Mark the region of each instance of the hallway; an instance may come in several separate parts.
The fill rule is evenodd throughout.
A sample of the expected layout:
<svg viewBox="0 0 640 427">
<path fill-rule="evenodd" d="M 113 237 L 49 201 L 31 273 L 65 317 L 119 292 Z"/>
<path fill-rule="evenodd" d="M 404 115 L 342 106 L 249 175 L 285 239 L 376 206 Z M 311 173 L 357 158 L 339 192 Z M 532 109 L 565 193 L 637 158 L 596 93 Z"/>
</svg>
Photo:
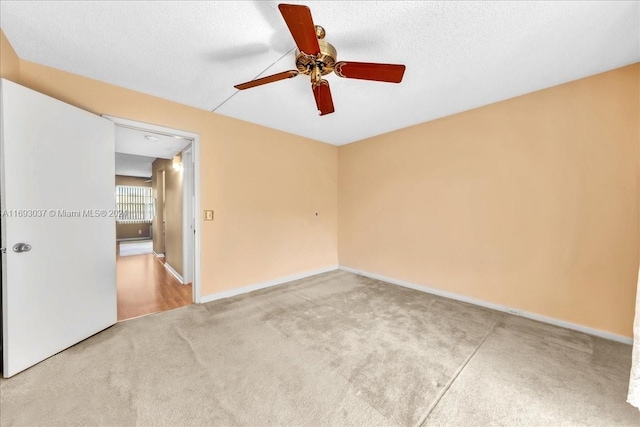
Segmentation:
<svg viewBox="0 0 640 427">
<path fill-rule="evenodd" d="M 176 308 L 192 304 L 192 284 L 183 285 L 164 267 L 163 258 L 158 258 L 152 254 L 145 255 L 123 256 L 117 256 L 117 297 L 118 321 L 126 320 L 144 315 Z"/>
</svg>

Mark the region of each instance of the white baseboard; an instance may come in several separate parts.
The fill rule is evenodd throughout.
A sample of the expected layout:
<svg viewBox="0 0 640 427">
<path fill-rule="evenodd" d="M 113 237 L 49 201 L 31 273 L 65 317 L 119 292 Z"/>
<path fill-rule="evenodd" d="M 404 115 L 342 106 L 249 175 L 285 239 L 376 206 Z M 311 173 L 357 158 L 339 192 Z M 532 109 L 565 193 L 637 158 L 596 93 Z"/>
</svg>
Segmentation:
<svg viewBox="0 0 640 427">
<path fill-rule="evenodd" d="M 374 279 L 435 295 L 491 309 L 527 318 L 533 320 L 573 330 L 626 344 L 632 344 L 634 339 L 593 328 L 533 313 L 520 310 L 462 295 L 400 280 L 383 276 L 344 266 L 339 266 L 339 269 Z"/>
<path fill-rule="evenodd" d="M 181 275 L 177 273 L 177 271 L 171 267 L 168 263 L 165 262 L 164 265 L 167 270 L 182 284 L 185 284 Z"/>
<path fill-rule="evenodd" d="M 158 253 L 154 251 L 153 252 L 153 253 L 156 257 L 163 258 L 165 257 L 165 254 L 163 253 Z"/>
<path fill-rule="evenodd" d="M 274 286 L 301 279 L 328 272 L 336 270 L 340 267 L 334 265 L 319 269 L 297 274 L 277 278 L 269 281 L 246 286 L 204 296 L 201 297 L 201 303 L 205 303 L 231 297 Z"/>
</svg>

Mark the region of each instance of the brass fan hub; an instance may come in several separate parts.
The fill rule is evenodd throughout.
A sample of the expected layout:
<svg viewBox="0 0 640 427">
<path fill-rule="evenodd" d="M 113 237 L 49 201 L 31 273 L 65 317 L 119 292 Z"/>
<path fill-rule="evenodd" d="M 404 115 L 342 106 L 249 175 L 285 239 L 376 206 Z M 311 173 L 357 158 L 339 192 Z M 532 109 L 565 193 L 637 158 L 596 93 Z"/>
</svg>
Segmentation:
<svg viewBox="0 0 640 427">
<path fill-rule="evenodd" d="M 331 73 L 334 69 L 337 58 L 337 49 L 329 43 L 319 38 L 318 43 L 320 48 L 320 52 L 317 56 L 308 55 L 296 49 L 296 67 L 300 73 L 310 75 L 316 69 L 319 71 L 320 75 L 325 75 Z"/>
</svg>

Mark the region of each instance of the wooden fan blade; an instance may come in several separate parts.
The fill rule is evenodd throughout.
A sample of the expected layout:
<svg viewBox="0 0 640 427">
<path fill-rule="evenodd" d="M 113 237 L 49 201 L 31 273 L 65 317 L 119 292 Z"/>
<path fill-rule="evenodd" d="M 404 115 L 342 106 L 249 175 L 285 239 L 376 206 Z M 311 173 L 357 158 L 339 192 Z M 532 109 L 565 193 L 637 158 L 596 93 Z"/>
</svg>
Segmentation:
<svg viewBox="0 0 640 427">
<path fill-rule="evenodd" d="M 320 51 L 315 29 L 310 10 L 307 6 L 299 5 L 279 4 L 278 7 L 287 25 L 298 48 L 302 52 L 308 55 L 318 55 Z"/>
<path fill-rule="evenodd" d="M 366 63 L 362 62 L 352 62 L 340 61 L 335 64 L 334 72 L 340 77 L 356 79 L 360 79 L 376 81 L 397 83 L 401 83 L 405 70 L 405 65 L 391 64 Z"/>
<path fill-rule="evenodd" d="M 295 70 L 292 70 L 257 79 L 244 83 L 233 86 L 240 90 L 242 90 L 266 84 L 290 78 L 297 76 L 299 72 Z"/>
<path fill-rule="evenodd" d="M 320 116 L 332 113 L 335 112 L 328 80 L 321 80 L 311 86 L 312 87 L 318 110 Z"/>
</svg>

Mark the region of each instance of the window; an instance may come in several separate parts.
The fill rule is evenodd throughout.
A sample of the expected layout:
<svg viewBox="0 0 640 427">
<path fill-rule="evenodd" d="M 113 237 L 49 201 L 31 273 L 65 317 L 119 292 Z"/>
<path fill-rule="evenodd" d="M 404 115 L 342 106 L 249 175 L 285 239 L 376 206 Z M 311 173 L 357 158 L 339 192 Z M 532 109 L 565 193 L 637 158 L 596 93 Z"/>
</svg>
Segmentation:
<svg viewBox="0 0 640 427">
<path fill-rule="evenodd" d="M 154 203 L 153 205 L 152 187 L 124 186 L 118 185 L 115 192 L 116 200 L 116 208 L 119 214 L 117 218 L 117 223 L 152 223 Z"/>
</svg>

